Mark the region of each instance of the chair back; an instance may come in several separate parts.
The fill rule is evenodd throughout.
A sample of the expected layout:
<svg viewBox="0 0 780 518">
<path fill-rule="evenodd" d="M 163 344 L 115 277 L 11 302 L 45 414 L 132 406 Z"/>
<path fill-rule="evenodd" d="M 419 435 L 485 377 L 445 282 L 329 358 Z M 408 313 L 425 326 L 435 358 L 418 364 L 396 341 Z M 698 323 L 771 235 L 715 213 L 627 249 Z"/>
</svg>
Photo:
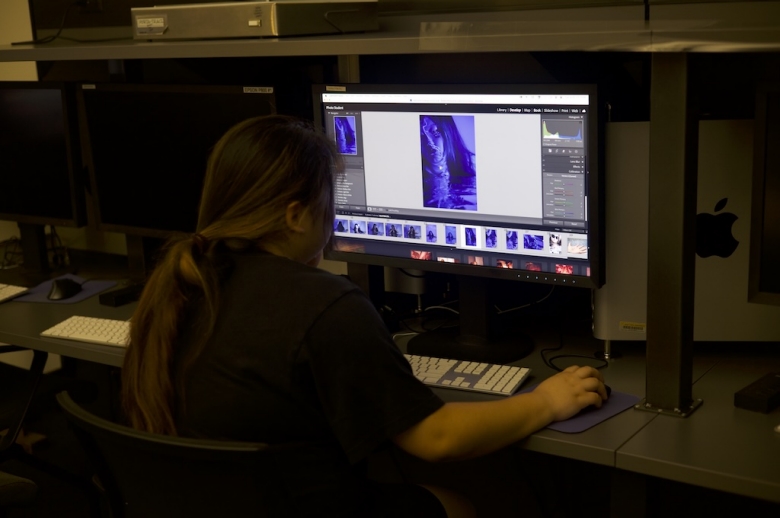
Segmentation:
<svg viewBox="0 0 780 518">
<path fill-rule="evenodd" d="M 114 518 L 147 518 L 181 516 L 279 517 L 296 516 L 293 499 L 289 498 L 283 477 L 278 476 L 284 460 L 285 448 L 259 443 L 207 440 L 167 436 L 139 431 L 96 416 L 75 403 L 66 391 L 57 394 L 57 400 L 83 447 L 107 496 Z"/>
<path fill-rule="evenodd" d="M 6 511 L 11 508 L 28 505 L 33 502 L 38 488 L 33 481 L 4 472 L 0 470 L 0 517 L 7 516 Z"/>
</svg>

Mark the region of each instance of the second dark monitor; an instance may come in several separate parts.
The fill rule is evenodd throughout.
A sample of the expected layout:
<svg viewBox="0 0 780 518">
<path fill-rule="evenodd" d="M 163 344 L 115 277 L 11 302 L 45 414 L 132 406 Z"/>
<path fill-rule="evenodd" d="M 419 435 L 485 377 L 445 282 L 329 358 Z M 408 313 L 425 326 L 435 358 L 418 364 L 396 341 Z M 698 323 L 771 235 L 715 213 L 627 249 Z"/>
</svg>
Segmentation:
<svg viewBox="0 0 780 518">
<path fill-rule="evenodd" d="M 87 130 L 87 158 L 99 229 L 149 237 L 165 237 L 174 232 L 195 232 L 198 207 L 208 156 L 213 146 L 230 127 L 247 118 L 276 113 L 273 88 L 251 86 L 100 84 L 81 86 L 81 102 Z"/>
</svg>

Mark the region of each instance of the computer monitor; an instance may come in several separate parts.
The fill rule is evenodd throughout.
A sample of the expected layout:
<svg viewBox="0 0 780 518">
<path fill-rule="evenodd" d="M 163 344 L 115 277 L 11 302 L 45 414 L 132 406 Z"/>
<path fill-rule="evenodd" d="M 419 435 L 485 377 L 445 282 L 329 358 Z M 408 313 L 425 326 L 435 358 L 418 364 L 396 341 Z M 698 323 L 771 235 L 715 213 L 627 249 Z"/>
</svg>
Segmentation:
<svg viewBox="0 0 780 518">
<path fill-rule="evenodd" d="M 460 282 L 460 333 L 443 340 L 427 332 L 409 343 L 409 349 L 445 357 L 508 360 L 530 353 L 519 344 L 502 342 L 493 333 L 485 279 L 500 279 L 592 288 L 602 283 L 598 144 L 596 91 L 593 85 L 395 85 L 314 85 L 315 120 L 325 133 L 334 139 L 346 167 L 335 187 L 336 213 L 333 236 L 326 252 L 327 259 L 454 274 Z"/>
<path fill-rule="evenodd" d="M 0 82 L 0 171 L 2 178 L 0 193 L 0 219 L 32 224 L 76 227 L 84 224 L 84 184 L 81 180 L 82 171 L 73 93 L 62 83 L 28 82 Z"/>
<path fill-rule="evenodd" d="M 192 232 L 196 230 L 198 208 L 208 156 L 213 146 L 230 127 L 251 117 L 276 113 L 274 93 L 271 87 L 249 86 L 107 84 L 83 84 L 80 89 L 80 103 L 86 125 L 87 140 L 86 153 L 98 229 L 154 238 L 166 238 L 176 232 Z"/>
<path fill-rule="evenodd" d="M 32 271 L 48 271 L 48 261 L 43 229 L 44 225 L 75 227 L 82 226 L 85 222 L 84 184 L 73 89 L 62 83 L 44 82 L 11 81 L 0 83 L 0 220 L 16 221 L 19 225 L 23 247 L 25 269 Z"/>
<path fill-rule="evenodd" d="M 780 225 L 780 156 L 777 151 L 780 147 L 780 83 L 760 84 L 757 92 L 754 125 L 754 146 L 750 264 L 749 289 L 749 300 L 755 303 L 780 305 Z"/>
</svg>

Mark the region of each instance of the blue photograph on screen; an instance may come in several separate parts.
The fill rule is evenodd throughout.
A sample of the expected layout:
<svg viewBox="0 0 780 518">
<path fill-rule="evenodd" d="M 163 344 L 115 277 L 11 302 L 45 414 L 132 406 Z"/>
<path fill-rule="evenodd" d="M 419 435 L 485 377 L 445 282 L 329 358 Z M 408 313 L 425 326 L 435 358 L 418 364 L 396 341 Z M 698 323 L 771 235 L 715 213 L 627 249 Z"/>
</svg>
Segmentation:
<svg viewBox="0 0 780 518">
<path fill-rule="evenodd" d="M 426 224 L 426 241 L 430 243 L 437 243 L 437 226 L 434 224 Z"/>
<path fill-rule="evenodd" d="M 368 234 L 375 236 L 384 236 L 384 224 L 382 223 L 370 222 L 368 226 Z"/>
<path fill-rule="evenodd" d="M 511 230 L 506 230 L 506 248 L 509 250 L 518 250 L 518 235 L 517 231 Z"/>
<path fill-rule="evenodd" d="M 366 222 L 364 221 L 353 221 L 350 228 L 350 232 L 356 234 L 366 234 Z"/>
<path fill-rule="evenodd" d="M 525 234 L 524 236 L 523 243 L 524 249 L 531 250 L 543 250 L 544 246 L 544 236 L 540 235 Z"/>
<path fill-rule="evenodd" d="M 349 232 L 349 222 L 345 219 L 334 219 L 334 232 L 341 233 L 345 233 Z"/>
<path fill-rule="evenodd" d="M 445 234 L 446 244 L 453 245 L 457 244 L 457 231 L 455 226 L 451 226 L 447 225 L 449 226 L 445 226 Z"/>
<path fill-rule="evenodd" d="M 345 155 L 357 155 L 357 144 L 355 126 L 355 116 L 334 116 L 334 128 L 338 152 Z"/>
<path fill-rule="evenodd" d="M 423 207 L 477 211 L 477 191 L 475 155 L 474 115 L 419 115 L 422 167 Z"/>
<path fill-rule="evenodd" d="M 421 225 L 404 225 L 404 237 L 410 239 L 421 239 Z"/>
<path fill-rule="evenodd" d="M 473 246 L 471 247 L 477 246 L 477 239 L 476 228 L 472 227 L 465 227 L 465 236 L 466 246 Z"/>
<path fill-rule="evenodd" d="M 486 229 L 485 234 L 485 244 L 487 248 L 496 248 L 498 240 L 496 230 L 494 229 Z"/>
<path fill-rule="evenodd" d="M 387 223 L 386 226 L 385 231 L 386 229 L 386 235 L 389 237 L 393 237 L 395 238 L 400 237 L 401 233 L 399 224 L 395 224 Z"/>
</svg>

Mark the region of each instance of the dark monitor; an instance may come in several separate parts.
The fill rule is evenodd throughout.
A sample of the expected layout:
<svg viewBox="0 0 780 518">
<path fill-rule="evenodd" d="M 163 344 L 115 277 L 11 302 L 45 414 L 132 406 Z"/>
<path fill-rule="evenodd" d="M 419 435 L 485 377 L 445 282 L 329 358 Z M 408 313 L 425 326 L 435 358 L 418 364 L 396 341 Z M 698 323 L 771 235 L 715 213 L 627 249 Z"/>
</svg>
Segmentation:
<svg viewBox="0 0 780 518">
<path fill-rule="evenodd" d="M 432 355 L 481 359 L 511 359 L 518 356 L 519 346 L 510 344 L 503 354 L 490 327 L 485 279 L 500 279 L 592 288 L 603 284 L 601 261 L 603 245 L 599 214 L 597 103 L 593 85 L 353 85 L 319 85 L 314 88 L 315 116 L 323 130 L 334 139 L 345 163 L 345 172 L 335 187 L 336 214 L 334 232 L 326 257 L 333 260 L 455 274 L 460 282 L 460 334 L 454 338 L 457 343 L 422 348 Z"/>
<path fill-rule="evenodd" d="M 85 223 L 85 198 L 83 174 L 73 89 L 62 82 L 0 82 L 0 220 L 14 221 L 18 223 L 23 259 L 22 270 L 32 283 L 47 278 L 50 269 L 44 225 L 78 227 Z"/>
<path fill-rule="evenodd" d="M 780 305 L 780 225 L 780 83 L 760 85 L 757 92 L 754 131 L 754 167 L 751 221 L 751 241 L 749 287 L 749 301 L 757 303 Z"/>
<path fill-rule="evenodd" d="M 174 232 L 192 232 L 196 230 L 198 208 L 208 156 L 213 146 L 230 127 L 248 118 L 276 113 L 273 89 L 269 87 L 241 86 L 109 84 L 81 85 L 81 103 L 87 131 L 87 160 L 95 203 L 97 226 L 100 230 L 122 232 L 130 235 L 164 239 Z"/>
<path fill-rule="evenodd" d="M 0 82 L 0 220 L 16 221 L 22 224 L 78 227 L 85 223 L 83 170 L 78 137 L 78 129 L 73 92 L 63 84 L 44 82 Z"/>
</svg>

